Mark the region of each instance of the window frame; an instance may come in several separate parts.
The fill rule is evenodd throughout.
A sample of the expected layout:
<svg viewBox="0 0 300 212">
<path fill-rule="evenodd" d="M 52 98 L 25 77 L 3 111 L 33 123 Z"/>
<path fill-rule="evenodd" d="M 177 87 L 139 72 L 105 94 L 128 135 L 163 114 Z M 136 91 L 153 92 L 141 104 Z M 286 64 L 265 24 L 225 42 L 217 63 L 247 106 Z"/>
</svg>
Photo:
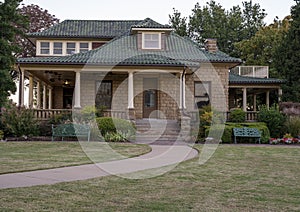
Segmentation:
<svg viewBox="0 0 300 212">
<path fill-rule="evenodd" d="M 41 41 L 39 47 L 40 47 L 39 51 L 40 55 L 50 55 L 51 45 L 52 44 L 48 41 Z M 47 49 L 46 47 L 43 47 L 43 43 L 47 43 L 48 45 Z M 45 51 L 46 49 L 48 53 L 43 53 L 43 51 Z"/>
<path fill-rule="evenodd" d="M 89 51 L 89 42 L 79 42 L 79 53 L 81 53 Z M 81 46 L 82 44 L 86 44 L 88 46 L 83 48 Z"/>
<path fill-rule="evenodd" d="M 76 42 L 66 42 L 66 55 L 71 55 L 76 53 Z M 69 49 L 68 44 L 74 44 L 74 48 L 70 48 Z M 74 50 L 70 53 L 68 51 L 70 50 Z"/>
<path fill-rule="evenodd" d="M 162 37 L 161 32 L 143 32 L 142 35 L 142 49 L 159 50 L 163 49 L 162 48 L 162 40 L 161 42 Z M 152 36 L 154 35 L 158 35 L 158 39 L 157 42 L 158 46 L 156 47 L 148 47 L 146 44 L 146 40 L 147 42 L 146 37 L 147 35 L 151 35 L 151 39 L 147 41 L 152 42 L 157 40 L 152 40 Z"/>
<path fill-rule="evenodd" d="M 64 47 L 63 42 L 58 41 L 54 41 L 53 44 L 53 55 L 63 55 L 63 53 Z M 61 48 L 57 48 L 56 49 L 55 44 L 59 44 L 57 43 L 61 44 Z M 60 53 L 55 53 L 55 50 L 59 50 L 62 52 Z"/>
<path fill-rule="evenodd" d="M 211 94 L 211 88 L 212 82 L 210 81 L 194 81 L 194 101 L 196 110 L 198 108 L 200 108 L 197 105 L 198 102 L 201 102 L 198 100 L 204 100 L 203 102 L 208 101 L 210 104 Z M 197 91 L 196 86 L 197 84 L 201 84 L 203 89 L 205 90 L 205 94 L 203 91 L 202 93 L 204 94 L 200 95 L 195 95 L 198 94 Z M 205 85 L 206 83 L 206 87 Z"/>
<path fill-rule="evenodd" d="M 113 81 L 111 80 L 103 80 L 101 81 L 96 81 L 95 84 L 96 84 L 95 87 L 95 106 L 98 107 L 98 106 L 103 107 L 103 106 L 107 108 L 104 109 L 111 109 L 112 105 L 113 91 Z M 110 83 L 110 88 L 111 94 L 110 99 L 109 106 L 105 105 L 97 105 L 97 101 L 96 103 L 97 99 L 98 91 L 101 85 L 101 83 Z"/>
</svg>

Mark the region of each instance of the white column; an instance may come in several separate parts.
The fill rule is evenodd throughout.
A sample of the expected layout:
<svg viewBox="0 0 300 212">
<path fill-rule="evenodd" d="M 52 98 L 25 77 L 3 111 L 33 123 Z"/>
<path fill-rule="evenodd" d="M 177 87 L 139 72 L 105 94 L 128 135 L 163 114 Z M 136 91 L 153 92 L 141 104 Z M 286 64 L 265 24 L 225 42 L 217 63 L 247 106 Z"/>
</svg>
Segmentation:
<svg viewBox="0 0 300 212">
<path fill-rule="evenodd" d="M 246 113 L 247 109 L 247 88 L 243 88 L 243 111 L 245 111 Z"/>
<path fill-rule="evenodd" d="M 20 82 L 19 93 L 19 106 L 23 107 L 24 105 L 24 92 L 25 86 L 24 88 L 25 84 L 25 81 L 24 83 L 25 77 L 25 71 L 23 70 L 21 70 Z"/>
<path fill-rule="evenodd" d="M 33 108 L 33 91 L 34 93 L 33 89 L 33 85 L 34 87 L 33 82 L 34 84 L 33 79 L 33 78 L 30 74 L 29 79 L 29 89 L 28 104 L 29 108 Z"/>
<path fill-rule="evenodd" d="M 185 89 L 186 85 L 186 81 L 185 83 L 186 77 L 184 73 L 183 76 L 183 85 L 182 83 L 183 89 L 182 87 L 183 91 L 182 90 L 183 94 L 182 92 L 183 98 L 182 96 L 183 100 L 182 98 L 183 101 L 183 108 L 186 109 L 186 90 Z"/>
<path fill-rule="evenodd" d="M 49 88 L 48 91 L 48 109 L 52 109 L 52 88 Z"/>
<path fill-rule="evenodd" d="M 133 109 L 134 107 L 134 91 L 133 76 L 133 72 L 131 71 L 129 72 L 128 73 L 128 109 Z"/>
<path fill-rule="evenodd" d="M 80 91 L 81 87 L 80 82 L 80 71 L 76 71 L 75 82 L 75 87 L 74 91 L 75 93 L 74 98 L 75 96 L 74 103 L 74 107 L 75 109 L 79 109 L 81 108 Z"/>
<path fill-rule="evenodd" d="M 45 83 L 43 86 L 43 104 L 42 108 L 44 109 L 48 109 L 46 107 L 46 95 L 47 91 Z"/>
<path fill-rule="evenodd" d="M 41 82 L 37 81 L 37 109 L 40 109 L 41 107 L 41 96 L 40 87 L 40 83 Z"/>
<path fill-rule="evenodd" d="M 270 91 L 267 91 L 266 94 L 266 106 L 269 110 L 270 104 Z"/>
<path fill-rule="evenodd" d="M 278 102 L 281 102 L 282 100 L 282 95 L 283 93 L 281 88 L 279 88 L 278 91 Z"/>
<path fill-rule="evenodd" d="M 183 83 L 182 79 L 183 73 L 181 73 L 180 76 L 180 100 L 179 109 L 183 109 Z"/>
<path fill-rule="evenodd" d="M 253 96 L 253 107 L 254 111 L 257 111 L 256 106 L 257 108 L 257 96 L 255 93 Z"/>
</svg>

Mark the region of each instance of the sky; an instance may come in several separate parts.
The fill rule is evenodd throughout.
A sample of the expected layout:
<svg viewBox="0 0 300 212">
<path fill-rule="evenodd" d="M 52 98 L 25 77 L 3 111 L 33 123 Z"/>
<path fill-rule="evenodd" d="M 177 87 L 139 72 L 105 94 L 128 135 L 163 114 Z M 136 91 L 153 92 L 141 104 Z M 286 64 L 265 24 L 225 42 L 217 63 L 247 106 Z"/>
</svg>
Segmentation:
<svg viewBox="0 0 300 212">
<path fill-rule="evenodd" d="M 104 20 L 142 20 L 148 17 L 162 24 L 168 24 L 169 20 L 169 14 L 172 14 L 174 8 L 181 12 L 183 16 L 187 17 L 192 14 L 192 10 L 197 2 L 204 6 L 208 0 L 153 0 L 149 1 L 139 0 L 64 0 L 23 0 L 24 5 L 34 4 L 38 5 L 42 8 L 48 10 L 50 14 L 54 15 L 62 21 L 66 19 Z M 264 21 L 268 24 L 272 23 L 275 17 L 277 16 L 281 19 L 290 14 L 290 7 L 295 4 L 294 0 L 253 0 L 253 3 L 259 3 L 262 9 L 265 9 L 268 15 Z M 216 2 L 221 4 L 225 9 L 229 9 L 233 6 L 238 5 L 242 5 L 243 0 L 215 0 Z"/>
</svg>

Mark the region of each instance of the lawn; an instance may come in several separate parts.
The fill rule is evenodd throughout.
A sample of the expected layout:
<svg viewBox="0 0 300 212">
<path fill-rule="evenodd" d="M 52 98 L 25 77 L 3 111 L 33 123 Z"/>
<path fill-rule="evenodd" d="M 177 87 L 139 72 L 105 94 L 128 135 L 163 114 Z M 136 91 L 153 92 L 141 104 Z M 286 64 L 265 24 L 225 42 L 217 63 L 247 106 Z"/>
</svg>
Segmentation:
<svg viewBox="0 0 300 212">
<path fill-rule="evenodd" d="M 84 149 L 89 151 L 93 148 L 93 153 L 88 152 L 94 162 L 100 162 L 121 159 L 125 157 L 132 157 L 147 153 L 152 149 L 146 145 L 140 145 L 125 143 L 111 143 L 107 146 L 106 143 L 96 142 L 84 142 L 81 146 L 79 142 L 5 142 L 0 142 L 0 174 L 26 171 L 61 167 L 79 165 L 92 163 L 90 159 L 83 150 Z M 109 150 L 113 150 L 120 154 L 112 154 Z"/>
<path fill-rule="evenodd" d="M 5 189 L 0 192 L 0 210 L 51 211 L 300 211 L 300 147 L 293 148 L 282 146 L 253 146 L 221 145 L 208 163 L 200 166 L 197 159 L 184 162 L 168 173 L 154 178 L 139 180 L 133 180 L 112 176 L 68 183 L 64 183 L 48 186 L 39 186 L 28 188 Z M 202 146 L 200 144 L 197 148 L 201 150 Z"/>
</svg>

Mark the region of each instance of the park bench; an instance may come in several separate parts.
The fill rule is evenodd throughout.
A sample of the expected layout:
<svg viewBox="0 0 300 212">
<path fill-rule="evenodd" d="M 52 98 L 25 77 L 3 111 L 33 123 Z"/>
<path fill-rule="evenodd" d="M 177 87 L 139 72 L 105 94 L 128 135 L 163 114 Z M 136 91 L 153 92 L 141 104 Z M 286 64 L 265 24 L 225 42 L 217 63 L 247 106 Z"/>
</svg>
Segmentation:
<svg viewBox="0 0 300 212">
<path fill-rule="evenodd" d="M 63 142 L 64 137 L 86 137 L 89 142 L 90 138 L 90 127 L 86 125 L 85 125 L 69 123 L 67 124 L 61 124 L 57 126 L 52 125 L 52 141 L 54 141 L 54 137 L 61 137 Z"/>
<path fill-rule="evenodd" d="M 261 142 L 260 143 L 261 133 L 258 129 L 254 128 L 249 128 L 245 127 L 243 128 L 235 128 L 233 129 L 234 141 L 235 145 L 237 142 L 237 137 L 252 138 L 258 139 L 259 145 Z"/>
</svg>

